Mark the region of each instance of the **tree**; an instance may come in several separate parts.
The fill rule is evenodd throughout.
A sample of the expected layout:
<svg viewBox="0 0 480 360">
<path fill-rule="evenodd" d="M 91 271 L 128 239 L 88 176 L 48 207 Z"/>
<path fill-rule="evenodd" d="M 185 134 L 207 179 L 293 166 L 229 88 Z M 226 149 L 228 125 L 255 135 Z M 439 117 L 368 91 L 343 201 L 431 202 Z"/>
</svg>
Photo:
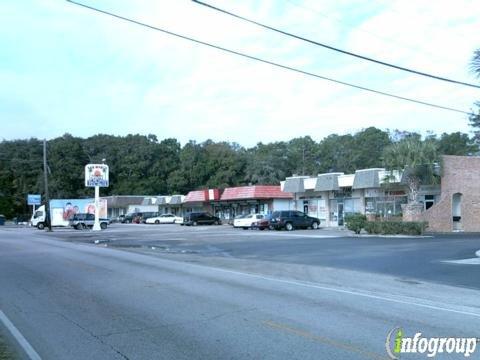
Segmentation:
<svg viewBox="0 0 480 360">
<path fill-rule="evenodd" d="M 355 169 L 361 169 L 377 167 L 381 166 L 382 164 L 381 158 L 383 153 L 384 148 L 392 143 L 388 132 L 372 127 L 370 127 L 354 134 L 352 148 L 353 156 L 353 165 Z"/>
<path fill-rule="evenodd" d="M 247 157 L 245 172 L 245 182 L 253 184 L 269 184 L 274 185 L 279 184 L 280 181 L 293 174 L 288 159 L 288 145 L 284 142 L 276 142 L 268 144 L 259 143 L 254 147 L 246 151 Z"/>
<path fill-rule="evenodd" d="M 4 215 L 9 218 L 18 215 L 28 213 L 28 207 L 26 203 L 27 194 L 32 193 L 43 194 L 43 163 L 42 156 L 43 152 L 42 142 L 37 139 L 33 138 L 25 140 L 2 141 L 0 144 L 0 214 Z"/>
<path fill-rule="evenodd" d="M 458 155 L 462 156 L 471 155 L 478 152 L 478 146 L 469 138 L 468 134 L 463 133 L 459 132 L 449 134 L 445 133 L 441 135 L 440 139 L 436 140 L 438 149 L 438 153 L 441 155 Z"/>
<path fill-rule="evenodd" d="M 344 135 L 331 134 L 322 140 L 319 145 L 319 150 L 320 166 L 319 173 L 334 172 L 351 172 L 355 170 L 354 159 L 354 151 L 353 147 L 354 141 L 353 135 L 350 134 Z"/>
<path fill-rule="evenodd" d="M 480 49 L 478 49 L 474 51 L 474 54 L 471 60 L 470 66 L 472 71 L 476 76 L 480 78 Z"/>
<path fill-rule="evenodd" d="M 409 188 L 409 201 L 415 203 L 417 202 L 419 188 L 421 184 L 429 184 L 437 182 L 436 168 L 439 159 L 436 145 L 434 141 L 430 140 L 423 141 L 415 137 L 410 137 L 393 144 L 385 148 L 383 155 L 385 168 L 391 172 L 398 171 L 403 172 L 403 178 Z"/>
<path fill-rule="evenodd" d="M 477 49 L 474 53 L 470 65 L 472 72 L 480 79 L 480 49 Z M 477 106 L 477 113 L 472 113 L 469 118 L 470 125 L 475 129 L 480 129 L 480 102 L 476 102 L 474 106 Z M 480 130 L 474 130 L 474 140 L 478 143 L 480 143 Z"/>
</svg>

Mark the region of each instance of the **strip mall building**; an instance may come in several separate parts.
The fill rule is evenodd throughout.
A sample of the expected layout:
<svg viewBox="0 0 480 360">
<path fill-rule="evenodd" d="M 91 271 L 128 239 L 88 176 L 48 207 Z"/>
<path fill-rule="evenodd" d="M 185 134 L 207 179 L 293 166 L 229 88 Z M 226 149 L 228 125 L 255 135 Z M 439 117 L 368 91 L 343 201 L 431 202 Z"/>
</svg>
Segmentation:
<svg viewBox="0 0 480 360">
<path fill-rule="evenodd" d="M 249 186 L 231 187 L 223 189 L 213 189 L 193 191 L 189 192 L 185 199 L 183 206 L 185 212 L 203 211 L 207 211 L 223 219 L 229 220 L 234 218 L 236 215 L 253 213 L 264 214 L 268 214 L 280 210 L 290 209 L 292 204 L 293 195 L 287 192 L 282 191 L 280 186 L 262 185 Z"/>
<path fill-rule="evenodd" d="M 223 189 L 210 189 L 190 191 L 187 195 L 155 196 L 108 196 L 109 216 L 117 216 L 132 211 L 156 211 L 181 215 L 192 212 L 206 211 L 228 220 L 240 214 L 253 213 L 266 214 L 281 210 L 298 210 L 320 219 L 322 226 L 332 227 L 343 226 L 346 214 L 359 213 L 387 218 L 403 216 L 404 220 L 428 221 L 430 231 L 444 232 L 459 231 L 480 232 L 480 157 L 454 156 L 443 156 L 440 184 L 421 186 L 417 198 L 419 202 L 416 206 L 406 206 L 408 199 L 408 188 L 400 173 L 391 173 L 382 168 L 357 170 L 353 175 L 340 172 L 321 174 L 314 176 L 294 176 L 286 178 L 280 185 L 262 185 L 231 187 Z"/>
<path fill-rule="evenodd" d="M 315 177 L 299 176 L 290 177 L 281 182 L 281 190 L 293 193 L 292 208 L 305 212 L 320 219 L 322 226 L 343 226 L 346 214 L 359 213 L 384 217 L 402 217 L 407 221 L 428 221 L 428 230 L 434 232 L 448 232 L 457 231 L 480 232 L 480 157 L 466 156 L 443 156 L 441 163 L 440 180 L 439 184 L 421 185 L 417 197 L 418 203 L 414 206 L 407 206 L 408 198 L 408 188 L 400 173 L 393 173 L 381 168 L 358 170 L 353 174 L 335 173 L 321 174 Z"/>
</svg>

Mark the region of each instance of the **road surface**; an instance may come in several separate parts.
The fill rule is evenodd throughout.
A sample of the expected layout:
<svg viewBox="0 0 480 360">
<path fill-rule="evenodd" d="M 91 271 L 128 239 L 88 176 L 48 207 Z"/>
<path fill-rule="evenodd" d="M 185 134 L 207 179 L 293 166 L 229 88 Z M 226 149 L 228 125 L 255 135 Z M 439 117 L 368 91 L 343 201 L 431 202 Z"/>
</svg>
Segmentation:
<svg viewBox="0 0 480 360">
<path fill-rule="evenodd" d="M 0 230 L 0 308 L 43 359 L 387 359 L 385 342 L 388 331 L 400 325 L 409 335 L 421 331 L 425 336 L 479 336 L 480 306 L 478 290 L 426 283 L 418 287 L 397 282 L 390 276 L 347 270 L 315 267 L 315 274 L 305 281 L 282 270 L 297 271 L 288 265 L 258 261 L 253 264 L 244 259 L 231 259 L 242 263 L 236 267 L 215 263 L 210 266 L 184 261 L 181 257 L 163 258 L 96 245 L 63 241 L 42 233 L 7 228 Z"/>
</svg>

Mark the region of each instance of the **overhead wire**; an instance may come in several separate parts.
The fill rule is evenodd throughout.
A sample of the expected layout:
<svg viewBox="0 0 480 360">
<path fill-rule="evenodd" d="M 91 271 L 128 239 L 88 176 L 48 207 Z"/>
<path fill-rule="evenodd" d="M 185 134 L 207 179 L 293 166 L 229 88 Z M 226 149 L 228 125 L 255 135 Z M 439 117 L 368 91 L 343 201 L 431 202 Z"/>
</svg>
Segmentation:
<svg viewBox="0 0 480 360">
<path fill-rule="evenodd" d="M 421 48 L 413 46 L 404 41 L 399 40 L 391 37 L 384 36 L 372 31 L 370 31 L 362 27 L 353 27 L 346 25 L 351 31 L 364 33 L 372 37 L 374 37 L 387 44 L 391 44 L 393 43 L 397 44 L 403 48 L 408 50 L 416 56 L 420 53 L 427 55 L 429 59 L 434 58 L 441 61 L 451 60 L 453 58 L 447 57 L 444 55 L 435 54 L 431 52 Z M 307 5 L 299 3 L 293 0 L 285 0 L 286 3 L 290 4 L 290 6 L 296 7 L 303 10 L 305 12 L 310 12 L 320 16 L 328 20 L 332 20 L 338 23 L 346 24 L 346 21 L 340 17 L 332 14 L 328 12 L 322 11 Z"/>
<path fill-rule="evenodd" d="M 350 83 L 337 80 L 310 72 L 271 61 L 237 51 L 229 49 L 197 39 L 183 35 L 132 19 L 81 3 L 71 0 L 65 0 L 68 2 L 87 9 L 110 16 L 128 22 L 154 30 L 179 38 L 232 54 L 237 55 L 252 60 L 271 65 L 275 67 L 306 75 L 350 87 L 377 94 L 431 107 L 464 114 L 471 116 L 475 114 L 466 111 L 454 108 L 431 103 L 401 96 L 381 91 Z"/>
<path fill-rule="evenodd" d="M 480 85 L 460 81 L 444 77 L 397 65 L 349 51 L 345 50 L 323 43 L 300 36 L 259 22 L 209 4 L 199 0 L 190 0 L 193 2 L 211 9 L 250 23 L 269 30 L 315 45 L 337 52 L 371 62 L 388 67 L 437 80 L 480 89 Z"/>
</svg>

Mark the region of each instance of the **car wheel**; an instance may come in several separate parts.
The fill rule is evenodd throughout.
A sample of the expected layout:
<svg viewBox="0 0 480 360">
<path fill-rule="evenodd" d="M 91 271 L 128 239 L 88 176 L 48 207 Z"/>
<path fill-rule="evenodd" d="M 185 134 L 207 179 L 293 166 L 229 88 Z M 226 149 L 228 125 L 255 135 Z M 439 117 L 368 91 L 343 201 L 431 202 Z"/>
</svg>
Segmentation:
<svg viewBox="0 0 480 360">
<path fill-rule="evenodd" d="M 101 229 L 104 230 L 107 228 L 107 224 L 105 223 L 101 223 L 100 226 Z"/>
<path fill-rule="evenodd" d="M 244 230 L 248 230 L 248 227 L 243 227 L 242 229 Z"/>
<path fill-rule="evenodd" d="M 160 221 L 159 220 L 155 220 L 155 224 L 160 224 Z"/>
<path fill-rule="evenodd" d="M 313 222 L 311 226 L 311 228 L 315 230 L 319 228 L 319 226 L 318 222 Z"/>
<path fill-rule="evenodd" d="M 264 230 L 267 228 L 263 227 L 259 227 L 259 230 L 263 231 Z"/>
<path fill-rule="evenodd" d="M 197 226 L 198 225 L 197 221 L 195 221 L 192 223 L 193 226 Z"/>
<path fill-rule="evenodd" d="M 45 226 L 43 222 L 42 224 L 41 222 L 37 224 L 37 228 L 40 230 L 43 230 Z"/>
<path fill-rule="evenodd" d="M 293 225 L 289 222 L 288 221 L 285 225 L 285 229 L 288 231 L 292 231 L 294 229 Z"/>
</svg>

